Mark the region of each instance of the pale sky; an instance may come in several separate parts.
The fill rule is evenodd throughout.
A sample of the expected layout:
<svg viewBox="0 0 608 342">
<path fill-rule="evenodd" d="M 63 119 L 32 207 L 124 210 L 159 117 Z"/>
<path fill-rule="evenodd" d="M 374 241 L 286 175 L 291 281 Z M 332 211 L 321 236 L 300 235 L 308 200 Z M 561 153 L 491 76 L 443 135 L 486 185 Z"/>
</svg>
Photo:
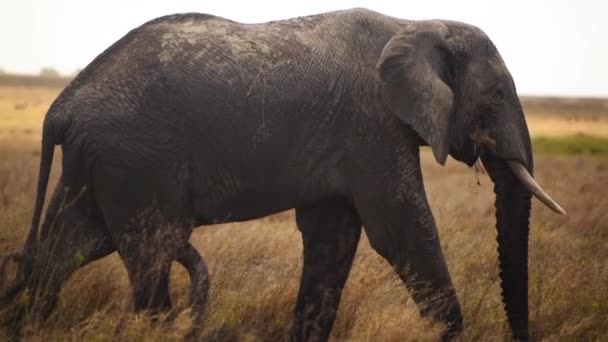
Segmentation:
<svg viewBox="0 0 608 342">
<path fill-rule="evenodd" d="M 212 14 L 247 23 L 268 21 L 355 7 L 365 7 L 391 16 L 409 19 L 450 19 L 477 25 L 488 34 L 500 51 L 514 78 L 520 95 L 608 96 L 608 0 L 553 1 L 541 0 L 536 1 L 430 0 L 405 1 L 401 0 L 359 0 L 249 1 L 216 0 L 212 1 L 199 0 L 141 1 L 113 0 L 94 1 L 74 0 L 4 0 L 0 6 L 0 69 L 8 72 L 37 73 L 43 67 L 52 67 L 64 74 L 70 74 L 86 65 L 98 54 L 133 28 L 154 17 L 181 12 L 199 12 Z"/>
</svg>

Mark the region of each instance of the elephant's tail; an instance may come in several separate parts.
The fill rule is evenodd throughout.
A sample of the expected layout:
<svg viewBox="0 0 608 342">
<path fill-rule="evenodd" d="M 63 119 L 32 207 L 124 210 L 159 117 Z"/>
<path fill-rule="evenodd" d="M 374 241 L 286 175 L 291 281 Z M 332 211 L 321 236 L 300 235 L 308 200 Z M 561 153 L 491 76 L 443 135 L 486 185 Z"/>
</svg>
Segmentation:
<svg viewBox="0 0 608 342">
<path fill-rule="evenodd" d="M 31 226 L 28 235 L 25 246 L 25 256 L 32 257 L 38 240 L 38 236 L 39 226 L 46 194 L 53 158 L 55 145 L 60 143 L 56 141 L 57 135 L 55 131 L 56 126 L 54 120 L 48 120 L 52 118 L 51 111 L 53 110 L 52 106 L 47 115 L 43 126 L 40 164 L 36 197 Z"/>
<path fill-rule="evenodd" d="M 55 135 L 53 131 L 53 125 L 49 125 L 48 114 L 43 128 L 40 169 L 38 179 L 38 185 L 32 223 L 26 242 L 23 253 L 14 253 L 4 256 L 0 264 L 0 286 L 3 286 L 5 281 L 5 271 L 7 264 L 11 260 L 18 264 L 18 272 L 15 281 L 0 298 L 0 308 L 2 308 L 10 303 L 24 288 L 26 284 L 26 280 L 31 270 L 31 261 L 35 256 L 38 239 L 39 224 L 41 216 L 53 158 L 55 143 Z"/>
</svg>

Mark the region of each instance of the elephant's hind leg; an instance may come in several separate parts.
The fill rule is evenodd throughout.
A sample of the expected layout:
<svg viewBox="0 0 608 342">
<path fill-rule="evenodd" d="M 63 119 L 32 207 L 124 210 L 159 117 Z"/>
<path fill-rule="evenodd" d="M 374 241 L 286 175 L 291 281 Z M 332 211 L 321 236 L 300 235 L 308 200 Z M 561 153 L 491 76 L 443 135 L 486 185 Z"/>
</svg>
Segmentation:
<svg viewBox="0 0 608 342">
<path fill-rule="evenodd" d="M 135 311 L 148 311 L 154 315 L 168 312 L 172 307 L 169 288 L 171 264 L 180 257 L 180 248 L 186 245 L 191 227 L 177 228 L 161 223 L 163 221 L 153 222 L 146 220 L 145 226 L 135 229 L 116 242 L 120 255 L 127 270 L 132 288 Z"/>
<path fill-rule="evenodd" d="M 340 199 L 336 199 L 317 203 L 309 206 L 296 208 L 297 226 L 302 233 L 303 241 L 304 264 L 300 287 L 296 305 L 291 338 L 295 341 L 322 341 L 327 340 L 335 319 L 341 296 L 342 291 L 350 271 L 361 233 L 361 227 L 359 217 L 353 206 L 347 201 Z"/>
<path fill-rule="evenodd" d="M 187 244 L 193 227 L 192 205 L 189 198 L 187 166 L 183 165 L 171 165 L 167 168 L 149 162 L 150 156 L 146 156 L 139 159 L 135 159 L 128 165 L 115 165 L 104 163 L 93 169 L 93 181 L 100 207 L 119 254 L 127 270 L 132 289 L 134 306 L 135 311 L 148 311 L 153 314 L 163 313 L 171 309 L 171 302 L 169 294 L 169 284 L 171 263 L 178 259 L 181 248 Z M 118 150 L 114 160 L 127 157 L 127 150 Z"/>
<path fill-rule="evenodd" d="M 36 254 L 33 259 L 32 278 L 30 292 L 34 293 L 35 303 L 32 303 L 34 309 L 43 320 L 47 316 L 55 305 L 60 290 L 63 284 L 75 271 L 84 266 L 113 252 L 115 248 L 101 217 L 92 213 L 87 204 L 86 194 L 82 187 L 73 187 L 64 189 L 64 181 L 60 180 L 50 202 L 45 219 L 41 227 L 41 235 Z"/>
</svg>

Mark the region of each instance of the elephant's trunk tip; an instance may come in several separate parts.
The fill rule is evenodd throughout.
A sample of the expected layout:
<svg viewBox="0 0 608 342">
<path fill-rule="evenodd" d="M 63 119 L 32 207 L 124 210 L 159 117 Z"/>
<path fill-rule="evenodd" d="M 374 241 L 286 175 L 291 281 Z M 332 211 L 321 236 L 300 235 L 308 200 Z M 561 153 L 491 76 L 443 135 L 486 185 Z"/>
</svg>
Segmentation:
<svg viewBox="0 0 608 342">
<path fill-rule="evenodd" d="M 513 160 L 509 160 L 508 164 L 513 173 L 530 192 L 544 204 L 551 209 L 557 213 L 563 215 L 567 214 L 565 210 L 548 195 L 538 184 L 530 174 L 525 167 L 525 166 L 518 162 Z"/>
</svg>

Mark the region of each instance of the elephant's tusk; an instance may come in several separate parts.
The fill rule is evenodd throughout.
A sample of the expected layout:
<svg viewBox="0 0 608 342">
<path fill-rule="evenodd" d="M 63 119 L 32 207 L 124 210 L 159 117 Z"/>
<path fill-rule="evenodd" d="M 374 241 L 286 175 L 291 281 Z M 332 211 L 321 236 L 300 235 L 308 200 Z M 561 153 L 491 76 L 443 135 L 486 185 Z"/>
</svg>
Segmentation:
<svg viewBox="0 0 608 342">
<path fill-rule="evenodd" d="M 544 204 L 551 209 L 557 213 L 562 214 L 566 214 L 566 211 L 558 204 L 552 199 L 545 192 L 538 184 L 523 165 L 517 161 L 509 160 L 508 163 L 509 166 L 515 175 L 530 192 Z"/>
</svg>

